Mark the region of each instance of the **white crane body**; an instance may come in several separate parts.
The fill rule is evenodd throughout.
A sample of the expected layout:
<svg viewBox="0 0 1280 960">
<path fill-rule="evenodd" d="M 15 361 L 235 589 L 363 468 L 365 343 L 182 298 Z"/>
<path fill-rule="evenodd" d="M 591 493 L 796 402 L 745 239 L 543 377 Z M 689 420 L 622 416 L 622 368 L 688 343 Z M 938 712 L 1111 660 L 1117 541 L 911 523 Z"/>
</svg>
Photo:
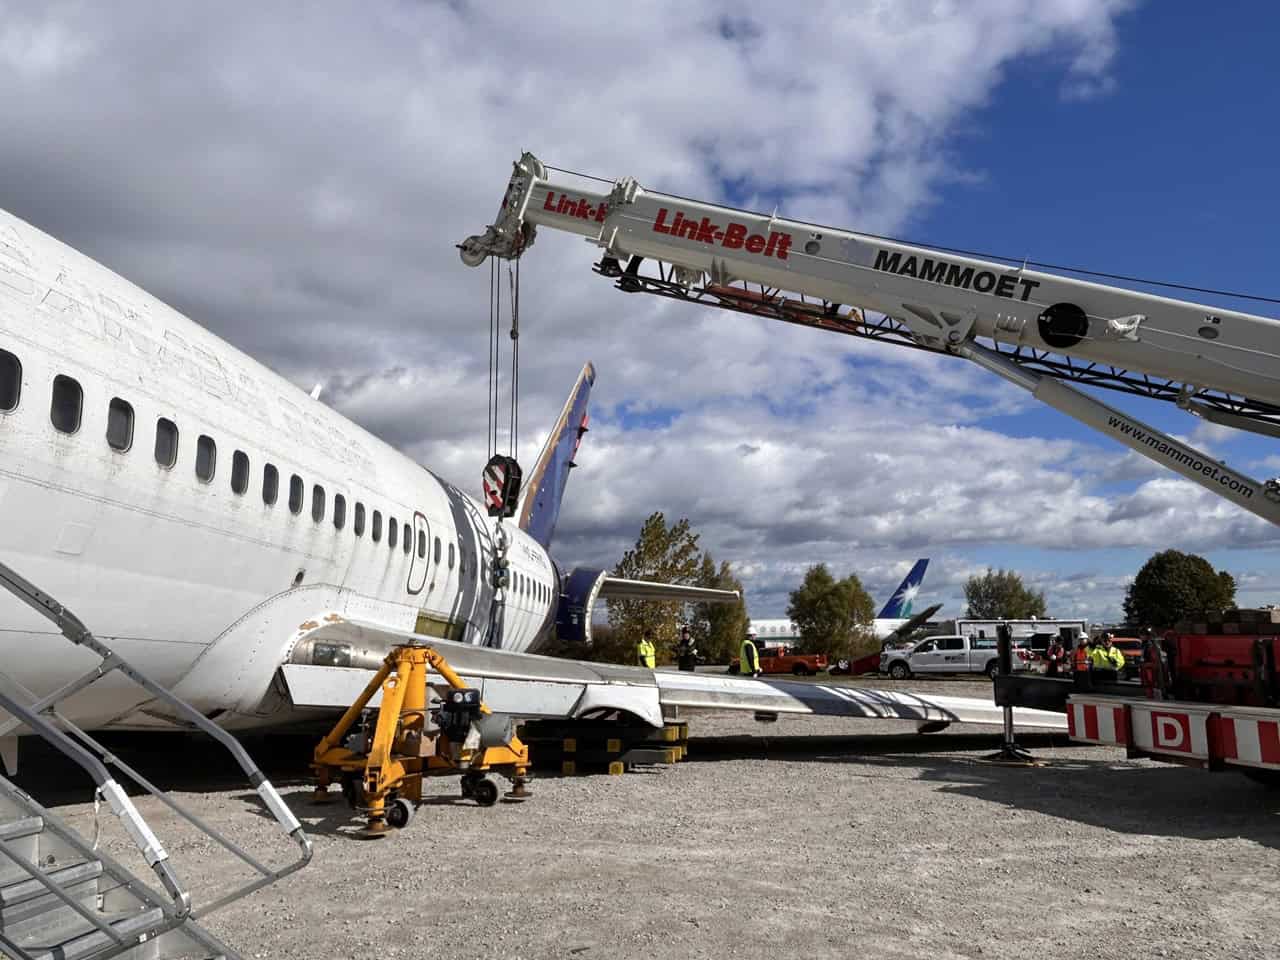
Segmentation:
<svg viewBox="0 0 1280 960">
<path fill-rule="evenodd" d="M 1241 475 L 1211 457 L 1059 381 L 1066 379 L 1171 401 L 1199 417 L 1268 435 L 1280 436 L 1280 321 L 960 254 L 649 191 L 624 177 L 606 193 L 551 179 L 541 162 L 527 152 L 516 165 L 495 224 L 460 245 L 463 262 L 475 267 L 489 257 L 518 258 L 534 241 L 537 226 L 581 234 L 605 251 L 596 271 L 616 278 L 622 290 L 642 290 L 947 353 L 975 361 L 1054 407 L 1272 522 L 1280 523 L 1280 486 Z M 659 276 L 646 278 L 638 270 L 644 259 L 658 263 Z M 884 325 L 866 319 L 862 309 L 885 315 Z"/>
</svg>

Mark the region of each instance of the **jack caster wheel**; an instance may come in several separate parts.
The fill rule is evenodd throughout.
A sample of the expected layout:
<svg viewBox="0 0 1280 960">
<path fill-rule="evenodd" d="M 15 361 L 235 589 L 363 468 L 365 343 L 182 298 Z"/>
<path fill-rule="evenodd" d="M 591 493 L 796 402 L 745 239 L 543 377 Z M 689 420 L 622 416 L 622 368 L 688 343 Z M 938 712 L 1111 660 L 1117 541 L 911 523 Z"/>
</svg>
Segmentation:
<svg viewBox="0 0 1280 960">
<path fill-rule="evenodd" d="M 385 818 L 388 825 L 397 829 L 403 829 L 410 823 L 416 811 L 415 807 L 409 800 L 398 798 L 386 806 Z"/>
<path fill-rule="evenodd" d="M 492 779 L 484 778 L 477 781 L 472 788 L 472 795 L 480 806 L 487 807 L 494 805 L 497 801 L 499 796 L 499 790 L 497 785 Z"/>
<path fill-rule="evenodd" d="M 463 798 L 469 799 L 474 797 L 476 784 L 484 780 L 483 776 L 477 773 L 464 773 L 460 780 L 460 791 Z"/>
</svg>

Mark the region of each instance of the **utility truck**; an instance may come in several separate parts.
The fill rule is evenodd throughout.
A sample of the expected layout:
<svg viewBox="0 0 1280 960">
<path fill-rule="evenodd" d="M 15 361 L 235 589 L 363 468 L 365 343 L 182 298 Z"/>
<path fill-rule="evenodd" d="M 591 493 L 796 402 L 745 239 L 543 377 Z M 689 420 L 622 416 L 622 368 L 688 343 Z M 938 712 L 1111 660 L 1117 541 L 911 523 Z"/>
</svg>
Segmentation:
<svg viewBox="0 0 1280 960">
<path fill-rule="evenodd" d="M 904 680 L 916 674 L 953 674 L 976 673 L 994 677 L 998 671 L 996 639 L 954 634 L 928 637 L 911 646 L 883 651 L 880 660 L 880 671 L 895 679 Z M 1014 651 L 1014 669 L 1025 669 L 1029 655 L 1024 647 Z"/>
</svg>

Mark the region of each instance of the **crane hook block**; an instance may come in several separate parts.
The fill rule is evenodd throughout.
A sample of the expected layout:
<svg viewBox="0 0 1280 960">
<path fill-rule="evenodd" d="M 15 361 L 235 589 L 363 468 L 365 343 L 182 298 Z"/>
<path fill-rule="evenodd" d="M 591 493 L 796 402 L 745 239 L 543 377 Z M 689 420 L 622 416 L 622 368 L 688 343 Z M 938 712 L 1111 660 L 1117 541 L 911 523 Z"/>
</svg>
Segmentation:
<svg viewBox="0 0 1280 960">
<path fill-rule="evenodd" d="M 515 513 L 521 485 L 522 473 L 520 466 L 514 457 L 495 455 L 488 462 L 483 472 L 483 485 L 484 499 L 490 516 L 495 517 L 509 518 Z"/>
</svg>

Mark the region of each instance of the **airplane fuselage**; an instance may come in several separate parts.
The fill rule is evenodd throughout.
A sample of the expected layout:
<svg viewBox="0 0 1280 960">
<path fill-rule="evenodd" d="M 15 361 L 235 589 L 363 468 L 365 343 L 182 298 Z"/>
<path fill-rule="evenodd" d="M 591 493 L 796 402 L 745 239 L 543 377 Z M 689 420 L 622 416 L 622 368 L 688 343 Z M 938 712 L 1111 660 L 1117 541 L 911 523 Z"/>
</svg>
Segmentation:
<svg viewBox="0 0 1280 960">
<path fill-rule="evenodd" d="M 73 609 L 108 644 L 190 701 L 234 726 L 281 722 L 289 704 L 270 687 L 300 625 L 334 614 L 477 644 L 491 642 L 494 594 L 488 571 L 495 548 L 495 523 L 476 501 L 263 366 L 115 274 L 8 214 L 0 214 L 0 408 L 0 477 L 0 559 Z M 94 658 L 76 649 L 8 594 L 0 596 L 0 671 L 35 692 L 45 692 L 86 670 Z M 558 573 L 541 544 L 507 522 L 512 583 L 501 619 L 501 647 L 526 651 L 547 633 L 556 607 Z M 152 722 L 120 685 L 97 685 L 76 704 L 77 715 L 97 725 L 146 726 Z M 20 389 L 11 404 L 2 383 L 20 365 Z"/>
</svg>

